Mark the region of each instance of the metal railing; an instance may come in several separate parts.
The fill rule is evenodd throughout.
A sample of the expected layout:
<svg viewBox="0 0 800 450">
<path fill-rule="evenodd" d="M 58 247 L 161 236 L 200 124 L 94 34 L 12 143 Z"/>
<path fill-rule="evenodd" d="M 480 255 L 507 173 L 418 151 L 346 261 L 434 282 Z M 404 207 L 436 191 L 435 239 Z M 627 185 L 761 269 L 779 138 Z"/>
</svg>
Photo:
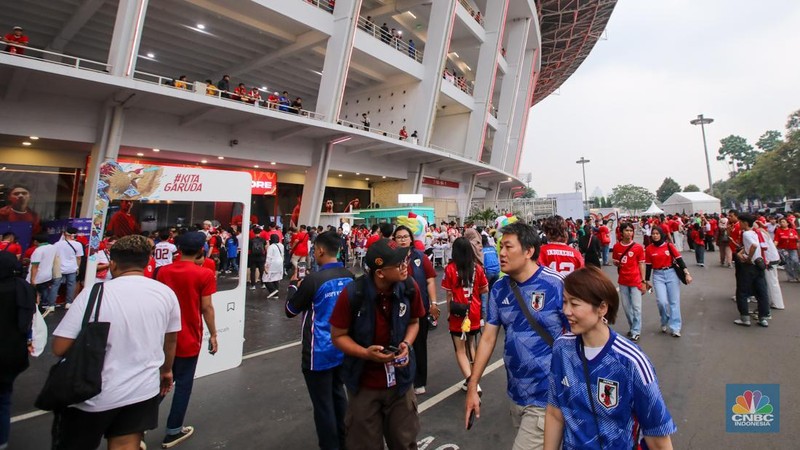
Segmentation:
<svg viewBox="0 0 800 450">
<path fill-rule="evenodd" d="M 150 83 L 207 96 L 231 102 L 251 105 L 256 108 L 273 110 L 310 118 L 317 120 L 324 120 L 325 116 L 316 112 L 298 108 L 288 105 L 261 99 L 260 94 L 254 96 L 221 90 L 214 85 L 201 83 L 206 86 L 204 90 L 196 89 L 196 83 L 189 81 L 183 81 L 141 71 L 134 71 L 134 78 L 138 80 Z M 176 85 L 176 83 L 185 83 L 182 85 Z"/>
<path fill-rule="evenodd" d="M 103 73 L 108 73 L 112 67 L 105 62 L 96 61 L 69 55 L 17 44 L 10 44 L 3 42 L 0 45 L 9 45 L 42 55 L 43 56 L 35 56 L 27 54 L 4 52 L 5 54 L 9 54 L 21 58 L 42 61 L 69 67 Z M 53 58 L 44 57 L 46 54 Z"/>
<path fill-rule="evenodd" d="M 335 0 L 303 0 L 307 3 L 332 14 L 334 9 Z"/>
<path fill-rule="evenodd" d="M 498 109 L 492 104 L 490 104 L 489 107 L 489 112 L 493 117 L 498 118 Z"/>
<path fill-rule="evenodd" d="M 510 212 L 517 214 L 522 219 L 528 221 L 552 216 L 556 214 L 556 199 L 550 198 L 520 198 L 516 199 L 504 199 L 495 201 L 487 199 L 472 200 L 470 207 L 470 214 L 487 209 L 493 209 L 499 214 Z"/>
<path fill-rule="evenodd" d="M 482 14 L 478 11 L 474 10 L 470 4 L 465 0 L 459 0 L 459 2 L 467 11 L 470 15 L 472 17 L 482 26 L 484 25 L 484 20 Z"/>
<path fill-rule="evenodd" d="M 464 92 L 471 96 L 473 95 L 473 87 L 469 81 L 465 77 L 461 76 L 457 76 L 446 71 L 444 72 L 443 78 Z"/>
<path fill-rule="evenodd" d="M 383 29 L 373 22 L 368 20 L 362 16 L 359 16 L 358 21 L 358 28 L 373 36 L 375 38 L 394 48 L 398 51 L 421 63 L 423 58 L 423 51 L 416 48 L 416 46 L 412 47 L 407 43 L 402 40 L 402 38 L 396 35 L 392 36 L 391 32 Z"/>
<path fill-rule="evenodd" d="M 385 137 L 401 140 L 401 136 L 399 134 L 390 132 L 370 126 L 368 127 L 362 123 L 358 123 L 349 121 L 342 119 L 340 119 L 336 122 L 340 125 L 345 126 L 351 128 L 362 130 L 381 135 Z M 408 140 L 410 143 L 410 138 L 402 139 L 403 140 Z"/>
</svg>

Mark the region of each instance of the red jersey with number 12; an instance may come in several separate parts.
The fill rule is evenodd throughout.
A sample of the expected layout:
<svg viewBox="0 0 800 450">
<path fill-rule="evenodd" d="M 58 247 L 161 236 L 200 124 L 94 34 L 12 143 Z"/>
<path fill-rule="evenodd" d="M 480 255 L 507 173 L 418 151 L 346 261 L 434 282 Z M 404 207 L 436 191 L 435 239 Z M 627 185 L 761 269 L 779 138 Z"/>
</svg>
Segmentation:
<svg viewBox="0 0 800 450">
<path fill-rule="evenodd" d="M 546 266 L 559 273 L 566 275 L 584 266 L 584 260 L 579 251 L 574 248 L 563 243 L 551 243 L 541 246 L 538 264 Z"/>
</svg>

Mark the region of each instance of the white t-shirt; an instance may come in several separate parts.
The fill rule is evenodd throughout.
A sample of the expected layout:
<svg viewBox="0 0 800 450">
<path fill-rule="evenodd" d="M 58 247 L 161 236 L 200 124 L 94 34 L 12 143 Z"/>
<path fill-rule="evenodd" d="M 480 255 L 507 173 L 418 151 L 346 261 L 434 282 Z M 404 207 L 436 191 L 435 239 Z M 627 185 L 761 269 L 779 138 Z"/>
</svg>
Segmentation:
<svg viewBox="0 0 800 450">
<path fill-rule="evenodd" d="M 62 238 L 62 240 L 53 245 L 58 249 L 60 260 L 61 274 L 68 274 L 77 273 L 79 268 L 77 258 L 84 255 L 83 247 L 78 241 L 69 241 Z"/>
<path fill-rule="evenodd" d="M 172 264 L 173 260 L 173 255 L 178 251 L 175 245 L 166 241 L 162 241 L 155 245 L 153 256 L 156 263 L 156 267 L 159 267 L 167 265 Z"/>
<path fill-rule="evenodd" d="M 755 231 L 751 229 L 743 232 L 742 236 L 743 242 L 743 247 L 745 255 L 749 254 L 751 246 L 756 246 L 756 250 L 755 250 L 751 259 L 750 260 L 751 262 L 758 258 L 762 256 L 759 241 Z"/>
<path fill-rule="evenodd" d="M 102 392 L 87 401 L 72 406 L 87 412 L 100 412 L 140 402 L 156 396 L 160 390 L 160 368 L 164 361 L 164 334 L 181 330 L 180 309 L 176 295 L 169 287 L 145 276 L 125 276 L 106 282 L 99 313 L 100 321 L 111 323 L 102 375 Z M 73 339 L 78 335 L 91 290 L 88 286 L 76 299 L 53 334 L 64 338 Z M 94 321 L 94 313 L 89 319 Z"/>
<path fill-rule="evenodd" d="M 58 250 L 55 246 L 48 243 L 38 245 L 31 256 L 31 265 L 38 265 L 38 270 L 33 284 L 38 284 L 45 283 L 53 279 L 53 267 Z M 26 279 L 30 283 L 31 281 L 31 274 L 32 270 L 30 270 Z"/>
</svg>

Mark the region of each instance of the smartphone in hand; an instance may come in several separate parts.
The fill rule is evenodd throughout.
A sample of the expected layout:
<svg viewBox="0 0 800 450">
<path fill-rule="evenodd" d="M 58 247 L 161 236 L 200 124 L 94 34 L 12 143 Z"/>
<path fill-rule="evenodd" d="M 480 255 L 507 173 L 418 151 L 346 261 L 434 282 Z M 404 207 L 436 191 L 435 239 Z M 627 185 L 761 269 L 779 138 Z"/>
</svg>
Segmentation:
<svg viewBox="0 0 800 450">
<path fill-rule="evenodd" d="M 208 352 L 213 355 L 213 345 L 211 341 L 211 339 L 209 339 L 208 342 Z"/>
<path fill-rule="evenodd" d="M 401 350 L 397 347 L 390 345 L 388 345 L 383 347 L 382 353 L 387 354 L 399 354 Z"/>
<path fill-rule="evenodd" d="M 475 410 L 473 409 L 470 414 L 468 421 L 467 430 L 470 430 L 472 427 L 474 423 L 475 417 Z"/>
</svg>

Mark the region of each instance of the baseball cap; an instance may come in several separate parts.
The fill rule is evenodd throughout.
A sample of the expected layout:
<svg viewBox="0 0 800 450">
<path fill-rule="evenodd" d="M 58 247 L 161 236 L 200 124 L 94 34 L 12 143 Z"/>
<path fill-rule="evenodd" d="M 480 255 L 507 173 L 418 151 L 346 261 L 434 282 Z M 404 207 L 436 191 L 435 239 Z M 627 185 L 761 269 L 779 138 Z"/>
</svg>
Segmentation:
<svg viewBox="0 0 800 450">
<path fill-rule="evenodd" d="M 206 241 L 206 235 L 201 232 L 188 232 L 179 236 L 177 244 L 182 251 L 190 253 L 195 252 L 203 248 Z"/>
<path fill-rule="evenodd" d="M 19 30 L 23 31 L 22 30 L 24 29 L 20 26 L 17 26 L 13 27 L 12 31 Z"/>
<path fill-rule="evenodd" d="M 381 238 L 370 246 L 365 257 L 368 267 L 373 271 L 387 267 L 396 266 L 403 262 L 407 257 L 410 249 L 407 247 L 400 247 L 393 241 L 385 238 Z"/>
</svg>

